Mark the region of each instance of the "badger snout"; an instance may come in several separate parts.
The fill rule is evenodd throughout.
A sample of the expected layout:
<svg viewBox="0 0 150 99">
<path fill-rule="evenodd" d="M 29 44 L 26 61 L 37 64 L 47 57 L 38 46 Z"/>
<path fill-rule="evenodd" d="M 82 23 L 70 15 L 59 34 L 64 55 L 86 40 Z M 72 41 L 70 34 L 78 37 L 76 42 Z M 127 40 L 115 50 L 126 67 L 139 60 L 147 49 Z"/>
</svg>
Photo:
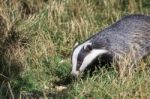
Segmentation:
<svg viewBox="0 0 150 99">
<path fill-rule="evenodd" d="M 79 71 L 72 71 L 71 73 L 73 76 L 78 77 L 79 75 Z"/>
</svg>

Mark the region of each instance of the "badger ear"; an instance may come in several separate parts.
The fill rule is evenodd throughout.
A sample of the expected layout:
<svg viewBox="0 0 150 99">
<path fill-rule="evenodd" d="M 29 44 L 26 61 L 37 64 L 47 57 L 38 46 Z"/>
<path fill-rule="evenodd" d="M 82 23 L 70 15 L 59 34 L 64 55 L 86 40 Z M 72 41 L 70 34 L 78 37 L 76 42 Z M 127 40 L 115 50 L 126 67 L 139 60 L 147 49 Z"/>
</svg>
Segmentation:
<svg viewBox="0 0 150 99">
<path fill-rule="evenodd" d="M 86 43 L 88 44 L 84 45 L 84 50 L 89 51 L 93 50 L 92 49 L 92 43 Z"/>
<path fill-rule="evenodd" d="M 74 46 L 74 48 L 80 44 L 78 43 L 77 41 Z"/>
</svg>

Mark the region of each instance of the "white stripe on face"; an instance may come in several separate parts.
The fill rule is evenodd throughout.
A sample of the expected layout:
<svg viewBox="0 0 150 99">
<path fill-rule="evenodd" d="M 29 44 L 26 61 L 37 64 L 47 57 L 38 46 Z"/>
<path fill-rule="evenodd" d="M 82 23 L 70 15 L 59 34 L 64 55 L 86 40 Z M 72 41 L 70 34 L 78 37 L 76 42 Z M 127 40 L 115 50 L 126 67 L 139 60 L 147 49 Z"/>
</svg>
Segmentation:
<svg viewBox="0 0 150 99">
<path fill-rule="evenodd" d="M 89 44 L 89 41 L 86 42 L 80 45 L 76 48 L 75 49 L 72 55 L 72 65 L 73 65 L 71 74 L 76 75 L 80 74 L 78 73 L 80 72 L 76 71 L 77 65 L 77 61 L 78 55 L 83 47 L 88 44 Z"/>
<path fill-rule="evenodd" d="M 72 65 L 73 65 L 71 74 L 76 75 L 77 75 L 76 69 L 77 63 L 77 58 L 79 53 L 83 46 L 84 45 L 79 45 L 74 51 L 72 57 Z"/>
<path fill-rule="evenodd" d="M 81 72 L 83 72 L 88 65 L 98 56 L 104 54 L 108 52 L 107 50 L 101 49 L 93 49 L 84 59 L 81 66 L 79 70 Z"/>
</svg>

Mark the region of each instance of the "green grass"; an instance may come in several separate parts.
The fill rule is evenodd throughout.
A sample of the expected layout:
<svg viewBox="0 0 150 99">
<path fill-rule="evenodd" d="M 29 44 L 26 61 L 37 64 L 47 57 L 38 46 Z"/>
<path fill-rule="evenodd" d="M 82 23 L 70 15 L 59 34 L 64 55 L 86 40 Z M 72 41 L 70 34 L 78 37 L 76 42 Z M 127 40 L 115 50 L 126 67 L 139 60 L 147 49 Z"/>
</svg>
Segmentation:
<svg viewBox="0 0 150 99">
<path fill-rule="evenodd" d="M 64 98 L 91 99 L 100 99 L 98 98 L 107 99 L 116 99 L 141 98 L 145 99 L 150 97 L 150 74 L 147 68 L 150 64 L 148 60 L 139 64 L 137 71 L 132 73 L 127 74 L 120 77 L 119 73 L 113 69 L 109 69 L 103 68 L 99 70 L 96 70 L 92 76 L 88 75 L 82 78 L 75 79 L 70 75 L 71 69 L 71 65 L 70 60 L 73 47 L 76 42 L 82 42 L 89 37 L 115 22 L 123 16 L 131 14 L 141 14 L 150 15 L 150 5 L 149 0 L 81 0 L 48 0 L 50 1 L 42 0 L 19 0 L 10 1 L 8 0 L 2 0 L 0 4 L 0 15 L 4 18 L 4 22 L 0 19 L 0 83 L 0 98 L 15 97 L 20 94 L 20 98 L 27 94 L 28 93 L 32 93 L 44 98 L 48 97 L 53 98 Z M 56 88 L 64 85 L 67 89 L 61 91 Z M 3 23 L 5 24 L 1 25 Z"/>
</svg>

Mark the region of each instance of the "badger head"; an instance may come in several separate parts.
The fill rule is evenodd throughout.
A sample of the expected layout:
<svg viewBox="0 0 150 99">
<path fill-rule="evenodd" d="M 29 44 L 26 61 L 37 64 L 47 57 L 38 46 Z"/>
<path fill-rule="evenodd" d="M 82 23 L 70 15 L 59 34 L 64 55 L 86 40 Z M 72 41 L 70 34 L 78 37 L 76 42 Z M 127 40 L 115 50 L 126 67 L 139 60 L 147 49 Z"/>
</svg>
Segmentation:
<svg viewBox="0 0 150 99">
<path fill-rule="evenodd" d="M 72 54 L 72 66 L 73 64 L 72 69 L 71 75 L 72 73 L 72 75 L 77 77 L 79 74 L 83 72 L 86 68 L 87 67 L 99 56 L 104 54 L 108 52 L 108 51 L 104 49 L 100 49 L 94 48 L 93 44 L 89 41 L 86 42 L 75 47 Z"/>
</svg>

